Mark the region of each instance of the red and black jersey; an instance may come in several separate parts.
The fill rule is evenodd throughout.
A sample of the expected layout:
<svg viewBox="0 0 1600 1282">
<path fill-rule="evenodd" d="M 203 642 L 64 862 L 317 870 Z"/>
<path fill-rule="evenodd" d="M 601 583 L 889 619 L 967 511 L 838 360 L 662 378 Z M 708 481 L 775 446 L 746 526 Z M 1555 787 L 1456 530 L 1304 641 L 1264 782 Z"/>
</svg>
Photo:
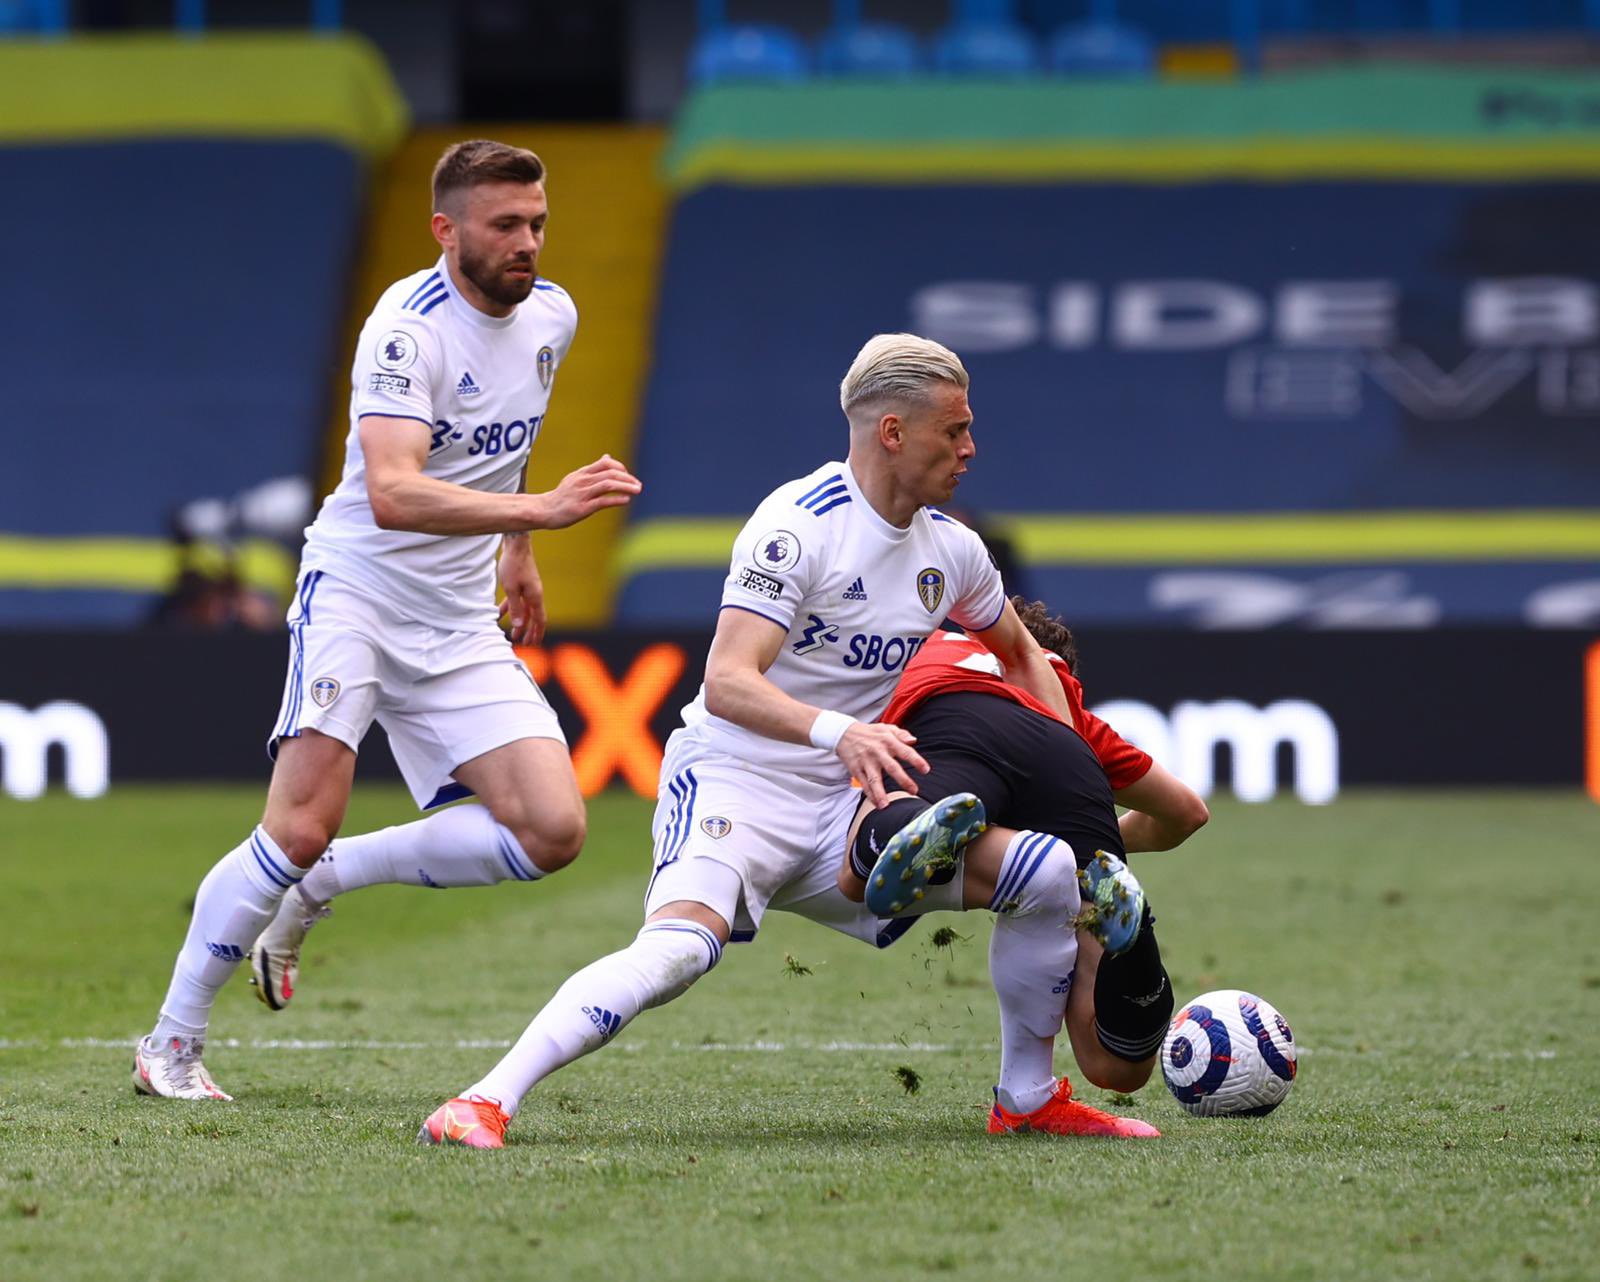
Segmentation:
<svg viewBox="0 0 1600 1282">
<path fill-rule="evenodd" d="M 879 719 L 897 725 L 919 704 L 935 695 L 959 691 L 971 691 L 1000 696 L 1059 721 L 1059 714 L 1025 691 L 1005 681 L 1001 663 L 978 639 L 959 632 L 941 631 L 933 634 L 908 664 L 890 702 Z M 1147 774 L 1152 760 L 1149 755 L 1120 737 L 1113 728 L 1084 708 L 1082 685 L 1057 655 L 1047 655 L 1060 680 L 1077 729 L 1098 758 L 1114 790 L 1132 785 Z"/>
</svg>

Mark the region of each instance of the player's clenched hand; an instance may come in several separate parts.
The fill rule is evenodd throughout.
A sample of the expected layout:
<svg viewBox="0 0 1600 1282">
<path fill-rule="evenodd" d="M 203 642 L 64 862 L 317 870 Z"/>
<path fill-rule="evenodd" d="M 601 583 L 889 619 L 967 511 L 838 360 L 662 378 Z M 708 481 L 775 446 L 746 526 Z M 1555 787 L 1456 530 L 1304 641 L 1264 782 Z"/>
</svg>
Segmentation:
<svg viewBox="0 0 1600 1282">
<path fill-rule="evenodd" d="M 914 748 L 915 736 L 900 727 L 883 723 L 857 723 L 846 729 L 835 750 L 860 783 L 872 804 L 879 809 L 887 803 L 887 792 L 899 789 L 916 795 L 918 788 L 908 767 L 926 775 L 931 767 Z M 885 779 L 894 781 L 886 785 Z"/>
<path fill-rule="evenodd" d="M 554 490 L 542 496 L 546 501 L 543 528 L 565 528 L 600 510 L 626 504 L 643 489 L 641 483 L 621 462 L 607 455 L 567 475 Z"/>
</svg>

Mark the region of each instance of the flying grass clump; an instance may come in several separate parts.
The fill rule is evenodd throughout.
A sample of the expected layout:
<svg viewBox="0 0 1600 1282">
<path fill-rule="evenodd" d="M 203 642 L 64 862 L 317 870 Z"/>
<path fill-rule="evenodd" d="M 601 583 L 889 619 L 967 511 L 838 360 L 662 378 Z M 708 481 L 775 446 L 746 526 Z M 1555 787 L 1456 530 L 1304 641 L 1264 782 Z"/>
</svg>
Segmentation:
<svg viewBox="0 0 1600 1282">
<path fill-rule="evenodd" d="M 907 1065 L 899 1065 L 893 1071 L 896 1079 L 907 1095 L 916 1095 L 921 1089 L 921 1076 L 916 1070 Z"/>
</svg>

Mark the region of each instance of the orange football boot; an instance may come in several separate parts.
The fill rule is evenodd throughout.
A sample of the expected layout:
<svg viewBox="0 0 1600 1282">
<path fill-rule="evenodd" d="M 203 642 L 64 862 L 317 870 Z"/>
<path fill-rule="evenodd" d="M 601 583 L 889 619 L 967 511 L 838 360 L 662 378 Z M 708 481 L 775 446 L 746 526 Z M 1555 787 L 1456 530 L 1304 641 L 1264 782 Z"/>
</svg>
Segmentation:
<svg viewBox="0 0 1600 1282">
<path fill-rule="evenodd" d="M 995 1134 L 1035 1131 L 1053 1134 L 1127 1138 L 1151 1138 L 1161 1136 L 1158 1129 L 1141 1120 L 1113 1115 L 1073 1099 L 1071 1082 L 1063 1076 L 1058 1081 L 1052 1097 L 1036 1111 L 1024 1114 L 1012 1113 L 1000 1104 L 997 1097 L 988 1121 L 988 1133 Z"/>
<path fill-rule="evenodd" d="M 425 1122 L 417 1136 L 418 1143 L 437 1144 L 457 1144 L 468 1147 L 496 1149 L 504 1147 L 504 1133 L 510 1119 L 494 1101 L 482 1097 L 458 1098 L 443 1103 Z"/>
</svg>

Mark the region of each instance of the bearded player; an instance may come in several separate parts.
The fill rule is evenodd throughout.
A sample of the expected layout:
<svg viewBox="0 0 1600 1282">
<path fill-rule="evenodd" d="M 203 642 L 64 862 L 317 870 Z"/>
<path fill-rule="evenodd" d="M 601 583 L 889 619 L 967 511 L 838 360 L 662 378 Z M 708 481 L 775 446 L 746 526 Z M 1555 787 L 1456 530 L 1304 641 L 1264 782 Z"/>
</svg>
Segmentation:
<svg viewBox="0 0 1600 1282">
<path fill-rule="evenodd" d="M 535 881 L 573 861 L 585 837 L 585 810 L 556 716 L 511 648 L 542 633 L 545 608 L 528 532 L 565 527 L 599 510 L 628 502 L 640 483 L 608 456 L 572 473 L 549 493 L 525 493 L 525 466 L 576 328 L 576 309 L 564 290 L 537 275 L 548 215 L 543 163 L 531 152 L 485 140 L 449 147 L 434 170 L 431 229 L 443 252 L 436 264 L 386 289 L 360 335 L 353 375 L 344 476 L 308 530 L 290 622 L 290 659 L 282 706 L 267 743 L 276 761 L 262 821 L 205 876 L 155 1029 L 137 1047 L 132 1080 L 141 1094 L 227 1101 L 200 1059 L 214 997 L 283 906 L 291 936 L 336 892 L 384 880 L 446 886 Z M 474 794 L 477 800 L 385 831 L 340 840 L 325 860 L 346 811 L 360 742 L 374 719 L 382 723 L 411 793 L 423 810 Z M 277 953 L 257 953 L 257 977 L 269 1006 L 289 998 L 291 981 Z M 505 593 L 511 640 L 497 626 L 496 579 Z"/>
</svg>

